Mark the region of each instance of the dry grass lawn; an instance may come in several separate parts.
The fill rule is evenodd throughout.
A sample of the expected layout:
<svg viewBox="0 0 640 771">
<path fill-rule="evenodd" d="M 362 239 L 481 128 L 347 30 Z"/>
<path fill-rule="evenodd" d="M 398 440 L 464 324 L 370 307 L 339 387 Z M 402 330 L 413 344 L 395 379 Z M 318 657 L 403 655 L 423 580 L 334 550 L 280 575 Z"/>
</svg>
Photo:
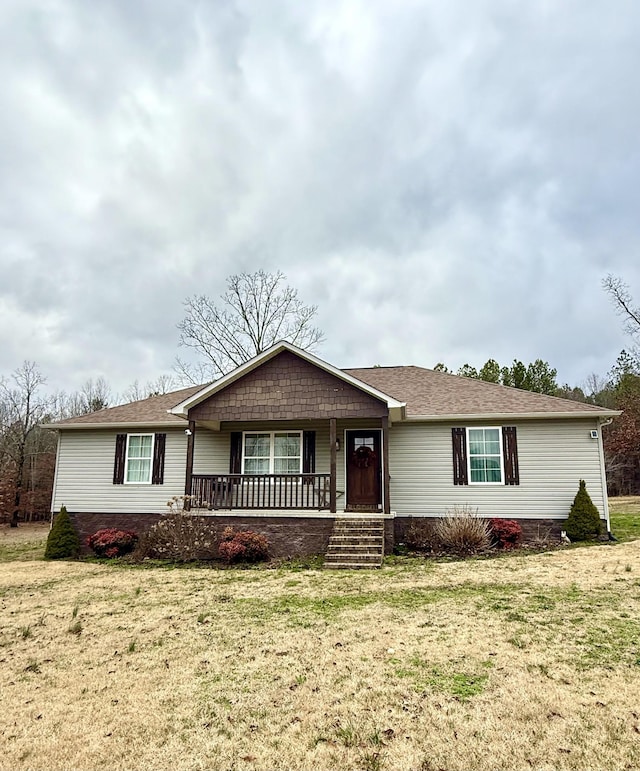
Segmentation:
<svg viewBox="0 0 640 771">
<path fill-rule="evenodd" d="M 36 561 L 34 542 L 43 535 L 24 536 L 12 551 L 3 531 L 0 570 L 0 744 L 0 769 L 309 769 L 433 771 L 516 769 L 640 769 L 640 541 L 486 560 L 444 563 L 410 561 L 364 572 L 134 568 L 107 564 Z"/>
</svg>

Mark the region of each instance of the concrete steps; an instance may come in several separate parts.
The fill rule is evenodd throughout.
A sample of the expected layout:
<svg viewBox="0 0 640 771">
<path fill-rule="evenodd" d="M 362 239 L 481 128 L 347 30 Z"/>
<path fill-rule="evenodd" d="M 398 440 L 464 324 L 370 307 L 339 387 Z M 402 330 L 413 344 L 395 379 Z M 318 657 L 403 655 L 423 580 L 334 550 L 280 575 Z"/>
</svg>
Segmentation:
<svg viewBox="0 0 640 771">
<path fill-rule="evenodd" d="M 381 567 L 384 554 L 384 521 L 383 517 L 351 517 L 336 518 L 324 561 L 324 568 L 329 569 L 369 569 Z"/>
</svg>

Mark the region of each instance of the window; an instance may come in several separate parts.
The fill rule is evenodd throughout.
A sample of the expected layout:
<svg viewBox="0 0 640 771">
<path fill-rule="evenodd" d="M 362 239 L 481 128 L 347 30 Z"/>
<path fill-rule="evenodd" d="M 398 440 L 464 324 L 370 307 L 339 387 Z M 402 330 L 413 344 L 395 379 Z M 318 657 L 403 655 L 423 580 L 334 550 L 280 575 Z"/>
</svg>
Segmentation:
<svg viewBox="0 0 640 771">
<path fill-rule="evenodd" d="M 453 485 L 479 484 L 491 485 L 504 484 L 509 486 L 520 485 L 517 434 L 516 426 L 504 426 L 500 428 L 494 427 L 452 427 L 453 473 Z"/>
<path fill-rule="evenodd" d="M 469 480 L 471 484 L 501 484 L 503 480 L 502 466 L 501 433 L 500 428 L 481 428 L 468 428 L 468 443 Z"/>
<path fill-rule="evenodd" d="M 167 435 L 163 433 L 154 434 L 116 434 L 113 479 L 113 485 L 132 484 L 143 484 L 162 485 L 164 481 L 165 452 Z"/>
<path fill-rule="evenodd" d="M 126 461 L 125 483 L 150 483 L 151 479 L 154 437 L 153 434 L 139 434 L 141 435 L 128 434 Z"/>
<path fill-rule="evenodd" d="M 302 474 L 302 432 L 272 432 L 250 433 L 244 433 L 242 465 L 242 474 Z"/>
</svg>

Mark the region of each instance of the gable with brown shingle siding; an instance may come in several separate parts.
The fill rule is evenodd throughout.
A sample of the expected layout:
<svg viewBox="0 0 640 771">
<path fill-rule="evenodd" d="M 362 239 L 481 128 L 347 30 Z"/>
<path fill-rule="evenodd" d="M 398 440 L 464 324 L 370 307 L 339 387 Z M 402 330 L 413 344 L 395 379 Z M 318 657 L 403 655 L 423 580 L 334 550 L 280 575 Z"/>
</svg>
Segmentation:
<svg viewBox="0 0 640 771">
<path fill-rule="evenodd" d="M 336 418 L 382 417 L 388 415 L 387 404 L 289 351 L 283 351 L 195 406 L 189 410 L 189 420 L 245 421 L 250 420 L 282 420 Z"/>
</svg>

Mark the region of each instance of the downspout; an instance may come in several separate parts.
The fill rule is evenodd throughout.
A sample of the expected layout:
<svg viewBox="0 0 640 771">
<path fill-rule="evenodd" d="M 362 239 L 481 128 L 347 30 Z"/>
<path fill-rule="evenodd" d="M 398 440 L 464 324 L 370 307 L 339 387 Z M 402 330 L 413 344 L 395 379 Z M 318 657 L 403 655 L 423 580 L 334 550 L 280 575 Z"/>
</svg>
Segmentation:
<svg viewBox="0 0 640 771">
<path fill-rule="evenodd" d="M 62 432 L 58 431 L 54 477 L 50 508 L 51 506 L 50 529 L 53 527 L 54 515 L 54 504 L 56 496 L 58 477 L 59 471 L 60 455 L 61 433 Z"/>
<path fill-rule="evenodd" d="M 600 465 L 603 493 L 603 503 L 607 532 L 609 535 L 611 533 L 607 485 L 603 443 L 602 432 L 602 428 L 612 423 L 613 418 L 605 418 L 607 419 L 598 418 L 598 442 L 600 461 Z"/>
</svg>

